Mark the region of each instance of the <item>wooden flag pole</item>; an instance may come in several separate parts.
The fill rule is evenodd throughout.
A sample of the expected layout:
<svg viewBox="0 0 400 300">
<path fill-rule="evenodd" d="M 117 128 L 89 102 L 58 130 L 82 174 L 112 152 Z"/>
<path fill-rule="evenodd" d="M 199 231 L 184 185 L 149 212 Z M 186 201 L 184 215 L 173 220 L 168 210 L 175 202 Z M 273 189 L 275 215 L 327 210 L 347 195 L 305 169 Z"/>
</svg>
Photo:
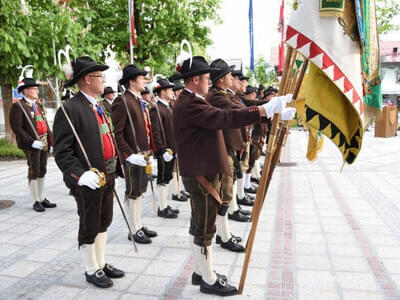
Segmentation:
<svg viewBox="0 0 400 300">
<path fill-rule="evenodd" d="M 284 145 L 285 137 L 287 135 L 289 122 L 287 121 L 283 121 L 281 125 L 282 125 L 282 129 L 280 133 L 280 135 L 277 141 L 277 148 L 272 159 L 270 171 L 268 176 L 267 185 L 267 189 L 268 189 L 274 170 L 279 160 L 280 154 L 281 154 L 281 150 Z M 295 105 L 294 104 L 298 96 L 305 73 L 307 69 L 308 64 L 308 60 L 307 58 L 304 62 L 297 82 L 295 88 L 292 102 L 287 105 L 291 107 Z"/>
<path fill-rule="evenodd" d="M 270 169 L 275 145 L 275 141 L 278 127 L 280 119 L 280 114 L 275 114 L 273 119 L 272 126 L 267 148 L 267 152 L 263 170 L 253 209 L 252 224 L 250 232 L 246 246 L 246 251 L 245 258 L 240 280 L 239 287 L 239 294 L 242 294 L 247 273 L 251 254 L 253 246 L 259 218 L 261 211 L 262 204 L 266 193 L 266 188 L 267 178 Z M 282 92 L 284 87 L 287 85 L 289 77 L 288 76 L 290 70 L 289 66 L 291 58 L 292 58 L 293 48 L 289 47 L 287 53 L 285 64 L 285 68 L 282 77 L 280 88 L 280 93 Z"/>
</svg>

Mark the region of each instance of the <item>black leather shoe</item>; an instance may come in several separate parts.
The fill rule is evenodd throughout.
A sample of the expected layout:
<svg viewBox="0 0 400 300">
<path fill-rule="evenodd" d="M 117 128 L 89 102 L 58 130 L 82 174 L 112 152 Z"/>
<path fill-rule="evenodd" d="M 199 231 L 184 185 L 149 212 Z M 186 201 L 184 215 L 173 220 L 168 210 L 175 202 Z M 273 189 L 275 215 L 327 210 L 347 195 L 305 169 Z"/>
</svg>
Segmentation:
<svg viewBox="0 0 400 300">
<path fill-rule="evenodd" d="M 229 250 L 233 252 L 244 252 L 245 250 L 244 246 L 240 244 L 239 243 L 235 238 L 235 237 L 232 236 L 225 244 L 221 239 L 221 247 L 225 249 Z"/>
<path fill-rule="evenodd" d="M 242 240 L 242 238 L 238 236 L 236 236 L 231 233 L 232 238 L 234 238 L 237 242 L 241 242 Z M 222 241 L 220 236 L 218 235 L 216 235 L 216 244 L 221 244 Z"/>
<path fill-rule="evenodd" d="M 261 154 L 262 156 L 266 156 L 266 152 L 264 151 L 262 151 Z"/>
<path fill-rule="evenodd" d="M 183 202 L 187 201 L 188 199 L 187 197 L 182 194 L 181 196 L 176 195 L 178 194 L 173 194 L 172 196 L 172 200 Z"/>
<path fill-rule="evenodd" d="M 182 189 L 181 194 L 187 198 L 190 198 L 190 194 L 187 192 L 183 190 Z"/>
<path fill-rule="evenodd" d="M 246 196 L 240 199 L 236 196 L 237 198 L 237 203 L 241 205 L 249 206 L 253 206 L 254 205 L 254 201 L 248 198 L 246 198 Z"/>
<path fill-rule="evenodd" d="M 192 285 L 200 285 L 202 280 L 202 276 L 194 272 L 192 274 Z M 225 281 L 227 281 L 227 277 L 224 275 L 217 273 L 214 271 L 217 277 L 217 279 L 221 279 Z"/>
<path fill-rule="evenodd" d="M 244 191 L 248 193 L 256 194 L 257 193 L 257 189 L 253 186 L 249 187 L 251 188 L 244 188 Z"/>
<path fill-rule="evenodd" d="M 163 209 L 165 210 L 160 210 L 160 208 L 158 208 L 157 216 L 160 217 L 169 219 L 173 219 L 178 217 L 178 215 L 174 213 L 167 208 Z"/>
<path fill-rule="evenodd" d="M 260 181 L 258 178 L 257 178 L 251 177 L 250 181 L 257 184 L 258 186 Z"/>
<path fill-rule="evenodd" d="M 134 235 L 133 233 L 133 237 L 135 241 L 136 242 L 142 244 L 148 244 L 152 243 L 152 241 L 142 230 L 138 230 Z M 131 240 L 131 237 L 128 233 L 128 240 L 132 241 Z"/>
<path fill-rule="evenodd" d="M 245 197 L 246 199 L 255 200 L 255 195 L 251 195 L 247 193 L 245 193 Z"/>
<path fill-rule="evenodd" d="M 44 212 L 45 210 L 45 209 L 41 202 L 35 201 L 35 203 L 33 205 L 33 209 L 37 212 Z"/>
<path fill-rule="evenodd" d="M 241 209 L 243 208 L 239 205 L 238 204 L 239 210 L 243 215 L 251 216 L 249 215 L 251 215 L 251 211 L 249 210 Z"/>
<path fill-rule="evenodd" d="M 87 274 L 87 272 L 85 272 L 87 282 L 94 284 L 96 287 L 103 288 L 108 288 L 113 286 L 113 283 L 111 279 L 107 276 L 103 270 L 99 269 L 94 274 L 90 275 Z"/>
<path fill-rule="evenodd" d="M 167 209 L 169 210 L 173 213 L 175 214 L 179 214 L 180 213 L 179 209 L 174 209 L 170 206 L 168 204 Z"/>
<path fill-rule="evenodd" d="M 236 295 L 238 294 L 238 290 L 233 286 L 229 284 L 225 281 L 221 279 L 217 279 L 217 281 L 212 285 L 207 284 L 207 283 L 202 280 L 200 286 L 200 291 L 203 293 L 208 294 L 212 294 L 220 296 L 231 296 Z"/>
<path fill-rule="evenodd" d="M 49 208 L 54 208 L 58 205 L 55 203 L 50 202 L 46 197 L 41 203 L 44 206 L 42 207 Z"/>
<path fill-rule="evenodd" d="M 143 226 L 141 229 L 145 234 L 147 236 L 151 238 L 155 237 L 157 236 L 157 232 L 150 230 L 146 227 Z"/>
<path fill-rule="evenodd" d="M 106 263 L 103 269 L 102 269 L 106 275 L 110 278 L 120 278 L 125 276 L 125 275 L 124 271 L 118 269 L 109 264 Z"/>
<path fill-rule="evenodd" d="M 229 219 L 241 222 L 249 222 L 250 220 L 250 219 L 249 215 L 246 215 L 244 214 L 239 210 L 236 211 L 232 213 L 234 214 L 229 214 L 228 212 L 228 219 Z"/>
</svg>

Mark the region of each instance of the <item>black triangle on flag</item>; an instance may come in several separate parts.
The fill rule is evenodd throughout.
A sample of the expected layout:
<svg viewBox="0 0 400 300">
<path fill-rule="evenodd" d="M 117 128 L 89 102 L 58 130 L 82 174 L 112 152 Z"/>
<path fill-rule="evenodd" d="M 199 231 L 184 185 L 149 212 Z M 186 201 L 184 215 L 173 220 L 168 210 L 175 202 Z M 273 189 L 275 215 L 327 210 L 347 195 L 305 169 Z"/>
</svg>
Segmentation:
<svg viewBox="0 0 400 300">
<path fill-rule="evenodd" d="M 340 135 L 340 139 L 338 147 L 341 148 L 339 147 L 343 147 L 342 146 L 345 142 L 345 138 L 343 134 L 341 132 Z"/>
<path fill-rule="evenodd" d="M 316 112 L 308 107 L 306 105 L 306 121 L 310 121 L 311 119 L 317 115 L 317 112 Z"/>
<path fill-rule="evenodd" d="M 356 157 L 350 150 L 346 159 L 346 160 L 349 164 L 353 163 Z"/>
<path fill-rule="evenodd" d="M 334 138 L 337 134 L 339 131 L 339 130 L 332 122 L 331 124 L 332 138 Z"/>
<path fill-rule="evenodd" d="M 330 123 L 330 121 L 321 115 L 319 115 L 319 118 L 320 126 L 319 130 L 324 130 Z"/>
</svg>

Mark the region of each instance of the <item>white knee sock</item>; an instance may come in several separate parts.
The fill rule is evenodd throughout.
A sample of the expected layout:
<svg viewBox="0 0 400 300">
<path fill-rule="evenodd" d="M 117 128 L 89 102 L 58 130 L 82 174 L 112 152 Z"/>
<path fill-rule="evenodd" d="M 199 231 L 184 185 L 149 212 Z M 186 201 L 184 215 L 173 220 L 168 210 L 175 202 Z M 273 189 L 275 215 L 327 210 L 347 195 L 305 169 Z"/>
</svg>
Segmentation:
<svg viewBox="0 0 400 300">
<path fill-rule="evenodd" d="M 137 205 L 137 199 L 133 200 L 134 199 L 127 199 L 127 201 L 125 201 L 125 210 L 127 218 L 131 228 L 133 234 L 134 234 L 138 231 L 140 227 L 138 227 L 136 219 L 137 219 L 136 215 Z"/>
<path fill-rule="evenodd" d="M 91 275 L 96 272 L 99 268 L 96 258 L 95 246 L 94 242 L 93 244 L 82 244 L 79 249 L 79 251 L 81 254 L 84 263 L 86 268 L 86 272 L 90 275 Z"/>
<path fill-rule="evenodd" d="M 245 173 L 244 176 L 244 187 L 247 188 L 251 188 L 251 183 L 250 179 L 251 175 L 250 173 Z"/>
<path fill-rule="evenodd" d="M 172 181 L 173 189 L 173 193 L 179 196 L 180 196 L 180 190 L 177 174 L 177 172 L 173 172 L 172 174 L 173 176 Z"/>
<path fill-rule="evenodd" d="M 160 210 L 165 210 L 163 209 L 167 208 L 167 202 L 168 190 L 168 186 L 166 185 L 158 185 L 159 199 L 159 204 Z"/>
<path fill-rule="evenodd" d="M 189 242 L 191 249 L 194 265 L 194 272 L 199 275 L 201 275 L 201 269 L 200 269 L 198 253 L 200 253 L 201 249 L 199 250 L 198 251 L 196 247 L 200 247 L 194 244 L 194 239 L 192 235 L 189 235 Z"/>
<path fill-rule="evenodd" d="M 216 282 L 217 278 L 215 273 L 214 272 L 214 268 L 212 262 L 212 247 L 210 246 L 206 247 L 207 251 L 206 256 L 203 252 L 203 248 L 205 247 L 202 247 L 195 245 L 196 250 L 195 251 L 199 256 L 199 263 L 201 271 L 202 278 L 207 284 L 212 285 Z"/>
<path fill-rule="evenodd" d="M 229 214 L 232 214 L 239 209 L 238 205 L 237 204 L 236 198 L 237 188 L 237 179 L 234 183 L 233 188 L 233 193 L 232 191 L 233 198 L 229 206 L 228 211 Z"/>
<path fill-rule="evenodd" d="M 141 212 L 143 196 L 139 196 L 135 201 L 137 206 L 136 207 L 136 222 L 138 229 L 138 230 L 142 228 L 143 227 L 141 221 Z"/>
<path fill-rule="evenodd" d="M 35 180 L 30 180 L 29 185 L 31 196 L 33 201 L 36 202 L 36 201 L 40 202 L 40 200 L 38 192 L 38 186 L 37 179 L 33 179 Z"/>
<path fill-rule="evenodd" d="M 255 164 L 251 172 L 251 177 L 254 178 L 259 179 L 260 177 L 260 165 L 258 159 L 255 163 Z"/>
<path fill-rule="evenodd" d="M 217 233 L 221 238 L 224 243 L 228 242 L 228 241 L 231 237 L 231 235 L 228 222 L 227 215 L 223 216 L 219 215 L 217 215 L 216 221 L 216 225 Z"/>
<path fill-rule="evenodd" d="M 239 179 L 237 179 L 237 195 L 239 199 L 241 199 L 245 197 L 244 186 L 244 177 L 243 177 Z"/>
<path fill-rule="evenodd" d="M 42 178 L 38 178 L 37 181 L 38 193 L 39 201 L 42 202 L 43 202 L 45 198 L 44 193 L 44 177 Z"/>
<path fill-rule="evenodd" d="M 104 268 L 105 264 L 105 250 L 107 238 L 107 232 L 101 232 L 103 233 L 98 233 L 95 239 L 95 250 L 97 263 L 99 268 L 102 269 Z"/>
</svg>

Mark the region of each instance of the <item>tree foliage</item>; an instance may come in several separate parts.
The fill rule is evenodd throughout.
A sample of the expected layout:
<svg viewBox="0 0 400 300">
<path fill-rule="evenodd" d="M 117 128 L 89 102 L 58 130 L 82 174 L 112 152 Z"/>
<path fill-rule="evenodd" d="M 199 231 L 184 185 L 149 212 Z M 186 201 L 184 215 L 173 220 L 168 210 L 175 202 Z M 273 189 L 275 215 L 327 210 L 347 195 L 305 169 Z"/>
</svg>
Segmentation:
<svg viewBox="0 0 400 300">
<path fill-rule="evenodd" d="M 25 15 L 21 12 L 21 5 L 20 1 L 14 1 L 0 0 L 0 76 L 1 80 L 0 84 L 11 84 L 16 86 L 20 72 L 17 67 L 21 65 L 33 65 L 35 78 L 46 78 L 60 75 L 59 68 L 54 65 L 53 39 L 57 50 L 65 47 L 67 43 L 71 44 L 73 48 L 77 48 L 83 38 L 81 25 L 73 21 L 70 8 L 62 8 L 53 4 L 52 0 L 33 0 L 27 1 L 29 13 Z"/>
<path fill-rule="evenodd" d="M 254 76 L 252 71 L 251 69 L 247 67 L 247 71 L 246 75 L 250 78 L 249 84 L 255 86 L 258 84 L 262 84 L 265 86 L 273 85 L 275 83 L 276 79 L 275 75 L 275 70 L 271 67 L 269 63 L 267 63 L 264 57 L 260 55 L 257 59 L 256 58 Z"/>
<path fill-rule="evenodd" d="M 220 4 L 220 0 L 204 0 L 200 1 L 190 0 L 134 0 L 134 11 L 137 45 L 134 49 L 134 60 L 141 66 L 149 66 L 157 73 L 170 74 L 175 66 L 175 58 L 178 53 L 181 40 L 186 39 L 191 43 L 194 49 L 201 50 L 200 54 L 204 54 L 206 48 L 212 42 L 209 38 L 210 29 L 205 23 L 209 21 L 218 21 L 217 10 Z M 128 4 L 126 0 L 105 1 L 101 0 L 72 0 L 69 5 L 76 9 L 76 17 L 84 27 L 90 26 L 86 38 L 92 44 L 100 45 L 104 49 L 109 45 L 113 45 L 118 57 L 121 62 L 125 63 L 129 62 L 129 51 L 128 44 L 129 40 L 128 23 Z"/>
<path fill-rule="evenodd" d="M 378 33 L 383 34 L 388 33 L 392 31 L 400 30 L 400 26 L 393 23 L 393 19 L 400 14 L 400 2 L 397 0 L 376 0 L 376 10 L 378 26 Z"/>
</svg>

